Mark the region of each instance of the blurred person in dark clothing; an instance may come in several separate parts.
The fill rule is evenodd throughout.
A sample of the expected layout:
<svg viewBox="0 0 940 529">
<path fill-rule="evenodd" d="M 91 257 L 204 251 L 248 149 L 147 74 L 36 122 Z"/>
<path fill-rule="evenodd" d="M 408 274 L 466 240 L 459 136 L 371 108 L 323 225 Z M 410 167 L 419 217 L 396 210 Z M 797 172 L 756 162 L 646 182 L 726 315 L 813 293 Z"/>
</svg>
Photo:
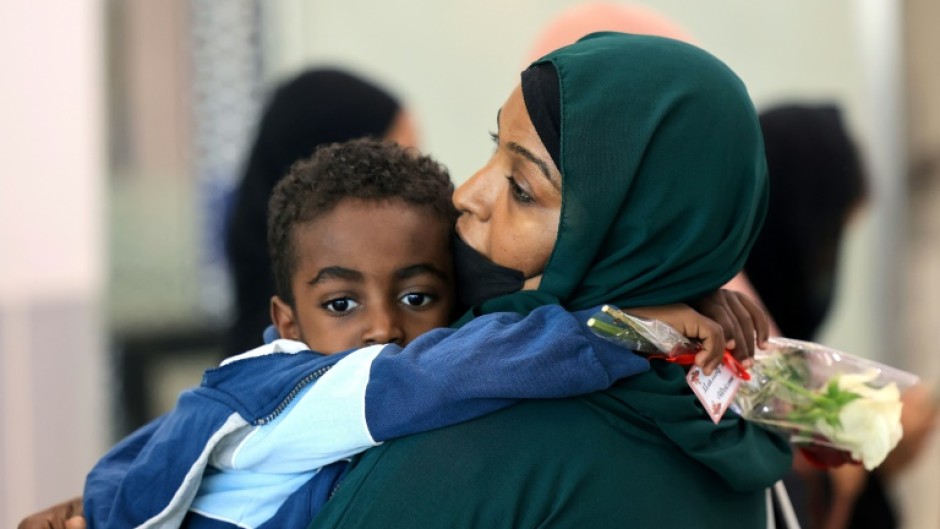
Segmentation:
<svg viewBox="0 0 940 529">
<path fill-rule="evenodd" d="M 409 114 L 395 97 L 385 90 L 352 74 L 336 69 L 314 69 L 305 72 L 278 87 L 264 110 L 248 160 L 235 197 L 226 237 L 226 253 L 232 275 L 235 305 L 233 318 L 226 335 L 223 353 L 227 356 L 249 350 L 262 344 L 262 333 L 271 321 L 269 310 L 271 298 L 275 291 L 266 239 L 266 218 L 268 201 L 274 187 L 294 162 L 311 155 L 317 146 L 362 137 L 377 137 L 392 140 L 406 147 L 417 146 L 417 132 Z"/>
<path fill-rule="evenodd" d="M 760 116 L 770 180 L 770 202 L 765 223 L 744 267 L 745 274 L 782 334 L 790 338 L 814 340 L 831 307 L 838 268 L 838 257 L 845 229 L 864 207 L 868 194 L 867 177 L 858 151 L 844 124 L 839 109 L 831 105 L 808 106 L 786 105 L 764 111 Z M 915 457 L 933 426 L 936 410 L 925 387 L 914 387 L 902 397 L 905 404 L 902 420 L 905 438 L 880 468 L 869 473 L 859 466 L 847 465 L 824 473 L 795 457 L 795 473 L 786 481 L 804 527 L 833 529 L 889 529 L 899 526 L 899 516 L 886 492 L 887 481 Z"/>
</svg>

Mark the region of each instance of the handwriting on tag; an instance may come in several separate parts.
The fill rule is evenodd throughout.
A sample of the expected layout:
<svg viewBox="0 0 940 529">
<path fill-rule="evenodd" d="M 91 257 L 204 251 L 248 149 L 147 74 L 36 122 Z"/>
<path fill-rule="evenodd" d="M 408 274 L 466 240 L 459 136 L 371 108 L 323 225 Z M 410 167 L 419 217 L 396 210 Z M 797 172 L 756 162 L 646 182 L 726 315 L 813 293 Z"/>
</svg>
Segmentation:
<svg viewBox="0 0 940 529">
<path fill-rule="evenodd" d="M 723 416 L 733 399 L 742 380 L 722 363 L 714 370 L 710 376 L 706 376 L 698 366 L 694 366 L 690 369 L 686 379 L 691 388 L 705 408 L 712 420 L 717 424 Z"/>
</svg>

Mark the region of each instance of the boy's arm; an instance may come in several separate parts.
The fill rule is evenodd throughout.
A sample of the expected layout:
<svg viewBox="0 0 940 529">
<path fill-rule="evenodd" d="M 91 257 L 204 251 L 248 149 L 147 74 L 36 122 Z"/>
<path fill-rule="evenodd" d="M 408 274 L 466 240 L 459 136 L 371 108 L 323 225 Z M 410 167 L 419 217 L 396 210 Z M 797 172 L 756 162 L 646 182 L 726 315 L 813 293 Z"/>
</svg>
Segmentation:
<svg viewBox="0 0 940 529">
<path fill-rule="evenodd" d="M 179 526 L 200 486 L 209 455 L 216 446 L 251 429 L 247 421 L 280 402 L 282 392 L 289 391 L 306 372 L 309 377 L 339 360 L 343 355 L 328 357 L 312 355 L 303 344 L 282 340 L 226 360 L 223 364 L 239 363 L 231 367 L 221 367 L 207 371 L 200 387 L 182 392 L 173 410 L 135 432 L 116 445 L 93 467 L 86 480 L 84 492 L 84 514 L 90 527 L 101 529 L 146 526 Z M 296 380 L 288 385 L 282 380 Z"/>
<path fill-rule="evenodd" d="M 646 360 L 625 349 L 595 336 L 583 323 L 589 314 L 574 315 L 557 306 L 544 306 L 524 317 L 514 313 L 502 313 L 477 318 L 458 330 L 440 329 L 425 334 L 404 348 L 395 345 L 375 346 L 352 352 L 306 390 L 275 421 L 256 428 L 239 443 L 213 455 L 213 466 L 266 472 L 291 472 L 319 467 L 367 449 L 384 440 L 461 422 L 504 408 L 520 399 L 568 397 L 605 389 L 620 379 L 649 369 Z"/>
</svg>

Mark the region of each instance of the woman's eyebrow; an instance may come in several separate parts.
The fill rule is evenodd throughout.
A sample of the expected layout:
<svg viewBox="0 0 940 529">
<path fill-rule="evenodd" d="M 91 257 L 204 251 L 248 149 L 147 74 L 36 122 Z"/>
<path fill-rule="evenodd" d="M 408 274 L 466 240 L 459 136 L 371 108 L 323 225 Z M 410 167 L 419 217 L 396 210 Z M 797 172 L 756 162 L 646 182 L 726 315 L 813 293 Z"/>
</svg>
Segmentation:
<svg viewBox="0 0 940 529">
<path fill-rule="evenodd" d="M 509 141 L 506 145 L 510 150 L 522 156 L 537 166 L 545 177 L 554 188 L 560 192 L 561 190 L 560 182 L 552 174 L 547 163 L 529 150 L 515 142 Z"/>
</svg>

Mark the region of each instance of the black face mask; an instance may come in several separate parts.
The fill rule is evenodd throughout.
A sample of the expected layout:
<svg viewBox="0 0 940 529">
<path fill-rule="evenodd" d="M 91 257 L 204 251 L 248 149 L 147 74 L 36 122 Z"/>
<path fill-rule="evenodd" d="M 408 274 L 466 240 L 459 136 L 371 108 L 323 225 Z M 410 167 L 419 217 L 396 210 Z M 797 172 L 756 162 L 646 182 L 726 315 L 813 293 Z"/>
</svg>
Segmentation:
<svg viewBox="0 0 940 529">
<path fill-rule="evenodd" d="M 523 288 L 525 280 L 523 272 L 494 263 L 464 242 L 456 233 L 453 238 L 456 290 L 457 302 L 461 311 L 467 310 L 488 300 L 499 296 L 516 292 Z"/>
</svg>

